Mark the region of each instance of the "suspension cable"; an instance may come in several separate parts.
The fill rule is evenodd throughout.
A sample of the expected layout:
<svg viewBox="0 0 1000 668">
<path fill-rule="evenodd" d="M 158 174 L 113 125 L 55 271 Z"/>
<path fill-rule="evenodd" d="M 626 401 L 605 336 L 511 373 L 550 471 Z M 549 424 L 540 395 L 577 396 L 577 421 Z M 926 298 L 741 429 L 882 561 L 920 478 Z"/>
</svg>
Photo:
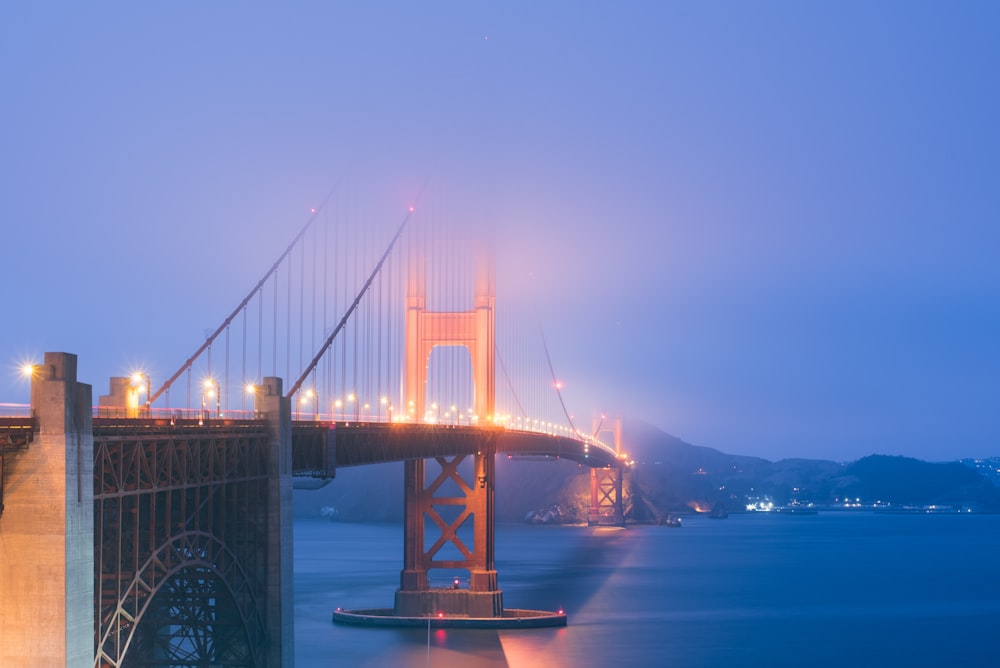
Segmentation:
<svg viewBox="0 0 1000 668">
<path fill-rule="evenodd" d="M 552 377 L 553 385 L 564 413 L 569 424 L 574 433 L 579 434 L 566 407 L 561 391 L 560 385 L 556 377 L 549 352 L 544 334 L 540 327 L 540 331 L 543 347 L 550 372 Z"/>
<path fill-rule="evenodd" d="M 397 231 L 371 273 L 336 327 L 299 378 L 286 395 L 289 398 L 295 395 L 309 374 L 313 370 L 334 340 L 350 318 L 389 256 L 393 248 L 405 229 L 412 216 L 412 208 L 404 218 Z"/>
<path fill-rule="evenodd" d="M 147 400 L 150 405 L 169 388 L 171 384 L 193 365 L 198 358 L 229 325 L 252 298 L 262 287 L 270 276 L 276 271 L 282 262 L 291 252 L 313 223 L 319 212 L 328 202 L 336 190 L 339 184 L 339 179 L 320 204 L 312 212 L 307 221 L 289 245 L 272 266 L 234 310 L 214 332 L 180 368 Z"/>
</svg>

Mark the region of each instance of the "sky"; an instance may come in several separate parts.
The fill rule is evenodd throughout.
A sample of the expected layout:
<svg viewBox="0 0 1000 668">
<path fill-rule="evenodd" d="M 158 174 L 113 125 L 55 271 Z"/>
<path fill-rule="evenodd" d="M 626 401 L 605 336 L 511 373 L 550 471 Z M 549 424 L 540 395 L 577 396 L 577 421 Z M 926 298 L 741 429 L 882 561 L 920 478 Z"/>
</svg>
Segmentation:
<svg viewBox="0 0 1000 668">
<path fill-rule="evenodd" d="M 28 401 L 17 365 L 51 350 L 77 353 L 80 378 L 104 394 L 109 376 L 123 375 L 136 360 L 175 369 L 239 301 L 336 181 L 349 174 L 355 206 L 394 217 L 426 186 L 458 216 L 488 221 L 499 231 L 500 261 L 528 275 L 568 401 L 576 412 L 600 411 L 644 420 L 692 443 L 736 454 L 849 461 L 875 452 L 939 460 L 1000 455 L 1000 64 L 1000 6 L 990 2 L 555 2 L 7 3 L 0 5 L 0 219 L 4 264 L 4 327 L 0 328 L 0 403 Z"/>
</svg>

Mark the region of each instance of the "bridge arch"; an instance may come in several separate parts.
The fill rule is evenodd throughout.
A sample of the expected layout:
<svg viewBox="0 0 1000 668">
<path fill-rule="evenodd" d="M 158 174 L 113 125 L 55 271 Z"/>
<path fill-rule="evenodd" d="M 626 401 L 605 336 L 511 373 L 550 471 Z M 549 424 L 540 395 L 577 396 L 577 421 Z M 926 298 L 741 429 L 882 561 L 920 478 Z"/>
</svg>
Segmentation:
<svg viewBox="0 0 1000 668">
<path fill-rule="evenodd" d="M 266 655 L 266 630 L 256 596 L 254 583 L 235 553 L 219 538 L 203 531 L 188 531 L 176 535 L 151 553 L 122 592 L 113 609 L 99 611 L 103 635 L 99 638 L 95 664 L 97 668 L 116 668 L 145 663 L 158 664 L 160 658 L 173 666 L 227 665 L 262 666 Z M 158 599 L 169 594 L 180 594 L 179 599 L 197 607 L 199 598 L 212 600 L 218 608 L 210 621 L 205 615 L 207 609 L 196 615 L 171 614 L 169 623 L 175 630 L 169 634 L 167 644 L 158 648 L 167 655 L 147 658 L 130 657 L 129 652 L 141 631 L 155 621 Z M 212 638 L 211 642 L 189 648 L 177 647 L 169 641 L 178 638 L 192 644 L 191 633 Z M 219 620 L 220 614 L 227 618 L 220 621 L 223 626 L 235 620 L 239 625 L 237 632 L 221 633 L 211 621 Z M 195 575 L 201 584 L 184 577 L 189 574 Z M 178 591 L 178 577 L 182 577 L 183 592 Z M 219 646 L 222 639 L 230 641 L 229 645 Z M 193 624 L 203 624 L 202 628 L 192 628 Z M 191 586 L 204 585 L 200 591 Z M 176 604 L 170 612 L 178 613 Z M 202 656 L 207 650 L 212 656 Z"/>
</svg>

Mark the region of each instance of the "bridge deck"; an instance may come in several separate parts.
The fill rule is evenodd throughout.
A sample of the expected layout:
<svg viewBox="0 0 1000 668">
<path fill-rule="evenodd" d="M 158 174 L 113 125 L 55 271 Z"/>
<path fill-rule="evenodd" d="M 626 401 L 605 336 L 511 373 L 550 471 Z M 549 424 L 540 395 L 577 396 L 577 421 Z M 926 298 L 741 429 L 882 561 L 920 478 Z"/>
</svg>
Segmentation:
<svg viewBox="0 0 1000 668">
<path fill-rule="evenodd" d="M 413 423 L 293 422 L 293 471 L 295 475 L 327 476 L 336 468 L 444 456 L 468 455 L 483 451 L 521 455 L 534 455 L 568 459 L 593 468 L 618 465 L 616 454 L 608 448 L 589 444 L 569 437 L 496 428 Z M 330 457 L 335 463 L 330 467 Z"/>
</svg>

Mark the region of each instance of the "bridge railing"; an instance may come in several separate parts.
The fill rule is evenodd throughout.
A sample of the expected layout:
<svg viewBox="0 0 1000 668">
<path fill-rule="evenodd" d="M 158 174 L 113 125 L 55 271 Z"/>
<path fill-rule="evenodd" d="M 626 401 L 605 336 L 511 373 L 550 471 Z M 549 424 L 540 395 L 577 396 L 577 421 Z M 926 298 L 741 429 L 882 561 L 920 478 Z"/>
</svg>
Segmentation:
<svg viewBox="0 0 1000 668">
<path fill-rule="evenodd" d="M 243 421 L 256 419 L 260 417 L 254 410 L 225 410 L 194 408 L 162 408 L 141 406 L 137 407 L 121 406 L 94 406 L 92 410 L 92 417 L 100 419 L 150 419 L 158 422 L 167 421 L 218 420 L 216 419 Z"/>
<path fill-rule="evenodd" d="M 352 411 L 329 413 L 319 413 L 303 410 L 292 412 L 292 421 L 299 424 L 336 424 L 348 426 L 354 424 L 384 424 L 419 425 L 431 428 L 444 427 L 499 429 L 504 431 L 544 435 L 575 440 L 608 453 L 616 454 L 615 449 L 592 436 L 575 431 L 569 427 L 553 423 L 530 419 L 511 419 L 507 416 L 499 416 L 493 419 L 480 420 L 474 416 L 470 418 L 466 416 L 449 419 L 439 419 L 432 417 L 420 420 L 409 416 L 392 415 L 390 411 L 377 414 L 368 414 L 362 411 Z"/>
<path fill-rule="evenodd" d="M 318 413 L 306 410 L 292 411 L 292 420 L 297 423 L 384 424 L 420 424 L 430 426 L 500 429 L 507 431 L 546 435 L 554 437 L 572 439 L 614 455 L 614 448 L 588 435 L 576 432 L 565 426 L 533 419 L 511 419 L 507 415 L 481 421 L 474 416 L 444 420 L 433 419 L 415 420 L 411 417 L 394 415 L 390 409 L 369 415 L 366 411 L 348 411 L 332 413 Z M 142 406 L 93 406 L 92 417 L 106 422 L 110 420 L 148 420 L 159 425 L 198 424 L 208 421 L 244 422 L 262 419 L 259 413 L 251 410 L 223 410 L 216 408 L 162 408 Z M 30 417 L 30 405 L 5 404 L 0 406 L 20 411 L 19 416 Z"/>
<path fill-rule="evenodd" d="M 30 404 L 10 403 L 0 403 L 0 417 L 31 417 L 31 408 Z"/>
</svg>

